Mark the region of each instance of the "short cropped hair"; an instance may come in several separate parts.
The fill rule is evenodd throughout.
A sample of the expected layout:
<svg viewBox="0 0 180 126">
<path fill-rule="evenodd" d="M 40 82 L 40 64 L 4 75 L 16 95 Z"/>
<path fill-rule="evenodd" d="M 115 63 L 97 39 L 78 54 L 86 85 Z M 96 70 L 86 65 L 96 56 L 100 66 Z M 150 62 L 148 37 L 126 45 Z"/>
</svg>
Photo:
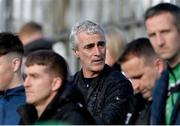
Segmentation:
<svg viewBox="0 0 180 126">
<path fill-rule="evenodd" d="M 32 21 L 32 22 L 25 23 L 21 28 L 19 34 L 20 36 L 24 34 L 30 34 L 30 35 L 35 33 L 36 32 L 42 32 L 43 31 L 43 27 L 41 25 L 37 23 Z"/>
<path fill-rule="evenodd" d="M 24 51 L 22 42 L 19 40 L 21 39 L 17 38 L 19 37 L 11 33 L 6 32 L 2 32 L 1 34 L 0 32 L 0 56 L 5 55 L 12 52 L 15 53 L 19 54 L 19 55 L 23 56 Z"/>
<path fill-rule="evenodd" d="M 39 65 L 46 66 L 48 71 L 53 73 L 59 76 L 60 76 L 63 81 L 63 82 L 67 80 L 68 72 L 68 66 L 64 58 L 58 54 L 50 50 L 40 50 L 33 52 L 28 55 L 25 62 L 25 66 L 27 67 L 32 66 L 36 64 Z"/>
<path fill-rule="evenodd" d="M 78 46 L 77 47 L 78 42 L 77 35 L 82 32 L 84 32 L 88 34 L 95 34 L 99 33 L 103 35 L 104 35 L 104 31 L 101 26 L 91 21 L 87 20 L 84 21 L 76 24 L 75 24 L 72 28 L 69 40 L 70 40 L 71 44 L 72 44 L 72 48 L 73 50 L 77 50 L 77 48 Z"/>
<path fill-rule="evenodd" d="M 157 5 L 150 8 L 146 11 L 144 17 L 145 17 L 145 21 L 149 18 L 150 18 L 156 15 L 160 14 L 164 12 L 169 12 L 174 18 L 174 22 L 178 30 L 180 30 L 180 8 L 177 6 L 170 3 L 159 3 L 161 4 L 157 4 Z"/>
<path fill-rule="evenodd" d="M 119 60 L 120 63 L 127 62 L 125 61 L 130 60 L 128 59 L 132 57 L 130 56 L 142 57 L 146 59 L 146 60 L 148 64 L 148 61 L 158 57 L 153 48 L 148 38 L 140 38 L 136 39 L 127 44 L 127 45 Z"/>
</svg>

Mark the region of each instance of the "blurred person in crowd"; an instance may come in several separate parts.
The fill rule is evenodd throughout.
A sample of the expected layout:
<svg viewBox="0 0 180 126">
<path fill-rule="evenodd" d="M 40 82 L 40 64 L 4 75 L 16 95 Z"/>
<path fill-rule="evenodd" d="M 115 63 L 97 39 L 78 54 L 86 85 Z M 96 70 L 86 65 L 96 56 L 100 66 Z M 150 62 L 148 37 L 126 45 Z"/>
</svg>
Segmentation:
<svg viewBox="0 0 180 126">
<path fill-rule="evenodd" d="M 124 124 L 126 116 L 123 103 L 127 100 L 128 96 L 132 95 L 133 91 L 130 81 L 118 71 L 115 70 L 105 64 L 106 46 L 105 34 L 102 28 L 97 24 L 91 21 L 86 20 L 77 24 L 73 26 L 70 37 L 70 41 L 71 41 L 74 54 L 80 61 L 81 66 L 81 70 L 77 72 L 74 76 L 73 81 L 78 87 L 84 97 L 87 108 L 96 121 L 96 124 Z"/>
<path fill-rule="evenodd" d="M 28 22 L 23 25 L 20 29 L 19 33 L 18 34 L 23 44 L 24 45 L 25 45 L 36 40 L 43 39 L 47 41 L 49 40 L 46 40 L 44 35 L 43 33 L 43 29 L 42 25 L 38 24 L 40 23 L 35 22 L 31 21 L 33 22 Z"/>
<path fill-rule="evenodd" d="M 19 37 L 23 43 L 24 47 L 24 56 L 22 68 L 22 71 L 24 71 L 24 62 L 26 58 L 27 55 L 35 51 L 40 50 L 53 50 L 53 42 L 46 38 L 45 37 L 43 33 L 43 29 L 42 25 L 36 22 L 31 21 L 33 22 L 28 22 L 23 25 L 20 29 L 19 34 L 18 32 Z"/>
<path fill-rule="evenodd" d="M 93 124 L 93 119 L 90 114 L 80 101 L 81 98 L 79 94 L 76 95 L 76 90 L 75 86 L 71 85 L 67 82 L 68 70 L 68 66 L 64 58 L 58 54 L 52 51 L 48 50 L 40 50 L 32 53 L 27 56 L 25 63 L 25 72 L 24 77 L 25 81 L 24 83 L 26 95 L 26 100 L 27 104 L 23 105 L 18 108 L 18 111 L 21 116 L 20 124 L 28 125 L 37 124 L 71 124 L 75 125 L 86 124 Z"/>
<path fill-rule="evenodd" d="M 0 125 L 16 125 L 19 123 L 20 117 L 16 111 L 17 107 L 25 103 L 25 91 L 23 85 L 23 79 L 21 75 L 21 68 L 23 53 L 24 53 L 23 46 L 19 38 L 13 34 L 4 32 L 0 34 Z"/>
<path fill-rule="evenodd" d="M 105 63 L 110 66 L 118 70 L 121 70 L 119 66 L 119 64 L 117 64 L 118 59 L 121 55 L 124 50 L 126 44 L 126 40 L 121 31 L 121 30 L 114 26 L 105 26 L 104 28 L 105 32 L 106 42 L 106 54 Z"/>
<path fill-rule="evenodd" d="M 129 98 L 129 106 L 127 106 L 128 113 L 127 116 L 126 124 L 135 125 L 133 124 L 140 125 L 150 125 L 151 123 L 151 115 L 150 110 L 152 102 L 152 91 L 155 84 L 155 81 L 160 78 L 161 74 L 163 71 L 165 67 L 165 62 L 160 58 L 157 55 L 154 51 L 149 41 L 149 39 L 145 38 L 138 38 L 127 44 L 126 48 L 119 60 L 120 61 L 122 70 L 130 80 L 131 80 L 134 91 L 134 96 Z"/>
<path fill-rule="evenodd" d="M 25 52 L 25 55 L 30 52 L 37 51 L 35 50 L 42 49 L 52 49 L 53 43 L 50 39 L 45 38 L 44 34 L 43 33 L 43 29 L 42 25 L 38 24 L 40 23 L 33 22 L 29 22 L 27 23 L 26 23 L 20 28 L 19 35 L 20 38 L 23 43 Z"/>
<path fill-rule="evenodd" d="M 24 56 L 26 57 L 28 54 L 38 50 L 52 50 L 56 52 L 65 58 L 67 57 L 66 53 L 66 49 L 64 47 L 63 42 L 57 42 L 53 39 L 52 38 L 48 38 L 44 35 L 43 26 L 39 23 L 31 21 L 32 22 L 28 22 L 23 25 L 22 26 L 20 29 L 19 34 L 18 34 L 23 43 L 24 47 Z"/>
<path fill-rule="evenodd" d="M 45 42 L 42 40 L 43 41 L 39 40 L 38 42 L 36 41 L 37 42 L 32 42 L 24 46 L 24 55 L 25 57 L 31 53 L 39 50 L 53 50 L 52 45 L 53 44 L 49 42 Z"/>
<path fill-rule="evenodd" d="M 180 69 L 180 8 L 177 6 L 170 3 L 161 3 L 159 4 L 154 6 L 148 9 L 145 14 L 145 25 L 149 39 L 156 53 L 163 59 L 167 61 L 167 67 L 158 81 L 154 90 L 153 96 L 152 113 L 152 121 L 154 125 L 163 124 L 171 125 L 176 124 L 180 124 Z"/>
</svg>

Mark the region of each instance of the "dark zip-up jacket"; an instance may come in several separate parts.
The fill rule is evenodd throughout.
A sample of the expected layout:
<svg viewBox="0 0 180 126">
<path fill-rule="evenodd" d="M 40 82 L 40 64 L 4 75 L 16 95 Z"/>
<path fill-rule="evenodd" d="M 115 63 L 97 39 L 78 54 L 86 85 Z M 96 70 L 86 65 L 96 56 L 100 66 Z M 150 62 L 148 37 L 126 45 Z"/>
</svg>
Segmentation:
<svg viewBox="0 0 180 126">
<path fill-rule="evenodd" d="M 81 99 L 80 95 L 76 89 L 75 85 L 66 84 L 66 87 L 64 84 L 64 87 L 61 87 L 58 93 L 54 99 L 53 99 L 39 118 L 38 119 L 37 112 L 37 111 L 33 105 L 27 104 L 24 105 L 18 108 L 18 110 L 17 110 L 21 116 L 21 119 L 20 124 L 23 125 L 44 124 L 47 125 L 52 124 L 50 125 L 59 124 L 71 124 L 75 125 L 90 124 L 94 124 L 94 121 L 89 112 L 84 108 L 83 103 L 81 100 Z"/>
<path fill-rule="evenodd" d="M 79 89 L 83 95 L 84 97 L 87 108 L 96 121 L 96 124 L 123 124 L 125 123 L 126 113 L 124 109 L 125 106 L 124 103 L 131 94 L 132 96 L 133 92 L 132 87 L 130 81 L 122 74 L 118 71 L 115 70 L 107 65 L 106 64 L 103 70 L 99 75 L 99 76 L 94 79 L 90 84 L 87 84 L 83 79 L 83 75 L 82 70 L 77 73 L 74 77 L 73 83 L 77 84 Z M 87 90 L 86 86 L 90 86 Z"/>
</svg>

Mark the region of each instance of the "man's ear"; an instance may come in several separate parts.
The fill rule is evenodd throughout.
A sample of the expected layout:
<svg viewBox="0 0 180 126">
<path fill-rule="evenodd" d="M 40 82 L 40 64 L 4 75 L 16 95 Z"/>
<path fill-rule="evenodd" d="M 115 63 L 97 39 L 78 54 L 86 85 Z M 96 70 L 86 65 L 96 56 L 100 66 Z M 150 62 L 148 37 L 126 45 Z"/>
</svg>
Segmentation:
<svg viewBox="0 0 180 126">
<path fill-rule="evenodd" d="M 19 70 L 21 63 L 21 62 L 19 58 L 14 58 L 12 61 L 12 65 L 14 73 L 15 72 Z"/>
<path fill-rule="evenodd" d="M 78 58 L 79 58 L 79 51 L 76 49 L 77 50 L 73 50 L 73 54 Z"/>
<path fill-rule="evenodd" d="M 52 91 L 56 91 L 61 87 L 62 83 L 62 79 L 60 77 L 56 77 L 53 79 L 52 86 Z"/>
<path fill-rule="evenodd" d="M 155 61 L 155 65 L 157 72 L 158 70 L 158 72 L 160 76 L 161 74 L 164 70 L 166 65 L 164 61 L 165 60 L 163 60 L 159 58 L 158 57 Z"/>
</svg>

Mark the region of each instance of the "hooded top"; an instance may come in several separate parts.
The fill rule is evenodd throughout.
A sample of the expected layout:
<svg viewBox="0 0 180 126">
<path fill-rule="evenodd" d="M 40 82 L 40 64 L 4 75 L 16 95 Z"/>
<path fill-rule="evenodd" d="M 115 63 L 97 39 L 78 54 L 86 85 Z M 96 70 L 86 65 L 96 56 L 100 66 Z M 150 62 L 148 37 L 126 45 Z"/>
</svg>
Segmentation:
<svg viewBox="0 0 180 126">
<path fill-rule="evenodd" d="M 17 125 L 19 123 L 20 117 L 18 113 L 16 111 L 17 107 L 25 103 L 25 91 L 23 86 L 18 86 L 20 87 L 14 87 L 16 88 L 9 89 L 4 92 L 5 91 L 0 92 L 0 125 Z"/>
</svg>

